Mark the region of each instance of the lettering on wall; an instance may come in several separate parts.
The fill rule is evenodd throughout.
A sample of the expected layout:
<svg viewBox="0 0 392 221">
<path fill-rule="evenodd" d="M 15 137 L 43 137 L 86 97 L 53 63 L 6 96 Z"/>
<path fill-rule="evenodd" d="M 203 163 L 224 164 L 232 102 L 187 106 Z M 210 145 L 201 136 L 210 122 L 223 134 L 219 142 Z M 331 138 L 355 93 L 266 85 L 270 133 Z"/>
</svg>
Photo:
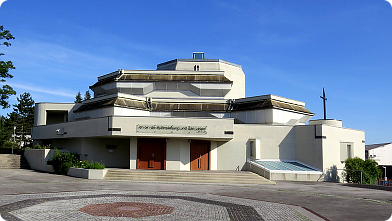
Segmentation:
<svg viewBox="0 0 392 221">
<path fill-rule="evenodd" d="M 172 125 L 145 125 L 140 124 L 136 125 L 136 133 L 146 133 L 167 134 L 190 134 L 203 135 L 207 134 L 207 126 L 192 126 Z"/>
</svg>

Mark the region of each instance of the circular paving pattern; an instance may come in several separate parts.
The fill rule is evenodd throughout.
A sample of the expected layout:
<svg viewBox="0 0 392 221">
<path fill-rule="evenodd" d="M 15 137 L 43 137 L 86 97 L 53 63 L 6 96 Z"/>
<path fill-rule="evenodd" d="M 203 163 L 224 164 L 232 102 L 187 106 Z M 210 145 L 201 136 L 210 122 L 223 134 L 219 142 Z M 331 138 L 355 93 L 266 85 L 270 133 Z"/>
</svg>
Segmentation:
<svg viewBox="0 0 392 221">
<path fill-rule="evenodd" d="M 0 199 L 0 213 L 3 218 L 8 221 L 19 220 L 40 220 L 38 221 L 48 220 L 160 220 L 242 220 L 310 220 L 308 218 L 289 206 L 285 205 L 254 200 L 220 196 L 208 194 L 161 192 L 141 192 L 119 191 L 102 191 L 61 193 L 33 194 L 6 196 Z"/>
<path fill-rule="evenodd" d="M 174 208 L 172 207 L 157 204 L 147 203 L 120 202 L 115 203 L 93 204 L 79 209 L 79 211 L 95 216 L 121 217 L 131 217 L 135 218 L 160 215 L 173 213 L 172 212 Z"/>
</svg>

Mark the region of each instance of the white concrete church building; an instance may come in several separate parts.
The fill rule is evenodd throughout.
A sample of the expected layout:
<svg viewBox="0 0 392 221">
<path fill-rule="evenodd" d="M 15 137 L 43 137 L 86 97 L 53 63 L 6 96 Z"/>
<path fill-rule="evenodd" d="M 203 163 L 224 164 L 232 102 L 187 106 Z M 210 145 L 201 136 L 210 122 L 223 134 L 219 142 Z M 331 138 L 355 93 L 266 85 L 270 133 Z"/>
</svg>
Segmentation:
<svg viewBox="0 0 392 221">
<path fill-rule="evenodd" d="M 251 170 L 269 179 L 308 180 L 334 180 L 340 174 L 333 174 L 344 167 L 343 160 L 356 156 L 364 159 L 365 150 L 364 131 L 342 128 L 342 122 L 335 120 L 321 120 L 309 121 L 314 114 L 305 108 L 304 102 L 272 95 L 245 97 L 245 75 L 240 65 L 217 59 L 204 59 L 204 53 L 194 53 L 193 59 L 177 59 L 158 64 L 156 70 L 120 70 L 98 77 L 98 81 L 89 88 L 94 92 L 94 97 L 81 103 L 36 103 L 35 122 L 32 135 L 35 143 L 47 144 L 81 154 L 82 160 L 102 161 L 107 167 L 158 170 Z"/>
</svg>

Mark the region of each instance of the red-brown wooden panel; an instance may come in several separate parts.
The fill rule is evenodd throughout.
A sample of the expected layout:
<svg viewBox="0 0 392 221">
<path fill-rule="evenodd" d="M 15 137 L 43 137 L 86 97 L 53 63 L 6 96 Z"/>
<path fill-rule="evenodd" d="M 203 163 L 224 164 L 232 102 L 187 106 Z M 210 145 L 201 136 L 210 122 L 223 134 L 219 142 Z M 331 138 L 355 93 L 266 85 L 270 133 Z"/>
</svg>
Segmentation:
<svg viewBox="0 0 392 221">
<path fill-rule="evenodd" d="M 166 153 L 166 143 L 165 139 L 138 139 L 138 150 L 137 169 L 163 170 L 165 169 Z"/>
<path fill-rule="evenodd" d="M 208 141 L 198 141 L 192 140 L 191 143 L 190 148 L 190 152 L 191 170 L 210 170 L 209 166 L 210 156 L 209 157 L 210 149 L 210 142 Z"/>
</svg>

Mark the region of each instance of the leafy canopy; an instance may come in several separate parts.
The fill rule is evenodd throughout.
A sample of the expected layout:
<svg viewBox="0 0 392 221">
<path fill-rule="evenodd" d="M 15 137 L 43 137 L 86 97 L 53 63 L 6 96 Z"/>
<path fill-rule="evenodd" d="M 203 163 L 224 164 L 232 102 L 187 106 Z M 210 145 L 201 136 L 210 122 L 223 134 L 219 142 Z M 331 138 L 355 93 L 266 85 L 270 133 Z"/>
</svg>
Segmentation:
<svg viewBox="0 0 392 221">
<path fill-rule="evenodd" d="M 9 107 L 8 99 L 11 95 L 15 95 L 16 93 L 11 86 L 10 86 L 6 84 L 1 86 L 0 89 L 0 106 L 4 109 Z M 12 62 L 10 61 L 6 61 L 0 60 L 0 80 L 1 82 L 5 82 L 7 78 L 13 78 L 13 75 L 10 74 L 9 71 L 15 68 Z M 1 24 L 0 29 L 0 45 L 4 45 L 7 47 L 11 46 L 11 43 L 8 41 L 15 39 L 13 35 L 11 34 L 9 30 L 5 30 L 3 26 Z M 0 56 L 2 56 L 5 54 L 0 52 Z"/>
</svg>

